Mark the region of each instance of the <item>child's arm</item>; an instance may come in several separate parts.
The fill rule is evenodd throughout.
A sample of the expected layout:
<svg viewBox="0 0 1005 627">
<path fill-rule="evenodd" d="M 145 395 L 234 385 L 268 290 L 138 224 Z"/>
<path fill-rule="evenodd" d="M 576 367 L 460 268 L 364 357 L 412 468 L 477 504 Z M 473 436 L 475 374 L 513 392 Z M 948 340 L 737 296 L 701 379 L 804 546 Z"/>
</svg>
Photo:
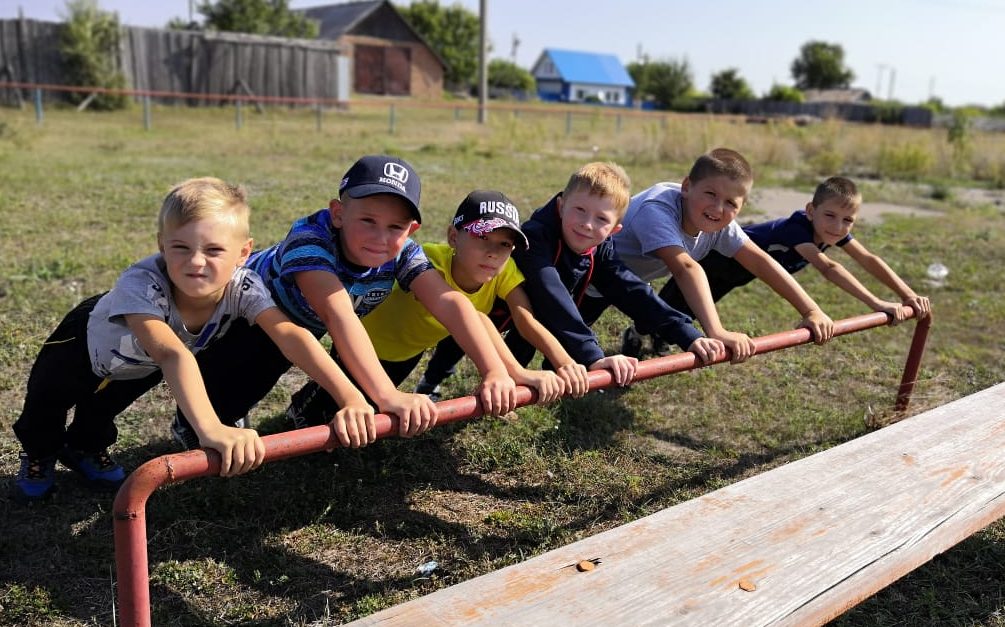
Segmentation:
<svg viewBox="0 0 1005 627">
<path fill-rule="evenodd" d="M 808 328 L 819 345 L 827 341 L 834 335 L 834 323 L 781 265 L 751 241 L 747 240 L 736 253 L 734 257 L 743 267 L 766 283 L 778 294 L 787 300 L 799 313 L 802 319 L 799 326 Z"/>
<path fill-rule="evenodd" d="M 341 408 L 331 421 L 341 445 L 357 448 L 374 441 L 376 437 L 373 408 L 368 404 L 363 394 L 358 390 L 311 333 L 293 322 L 275 306 L 260 313 L 255 321 L 269 336 L 287 358 L 328 392 Z"/>
<path fill-rule="evenodd" d="M 858 240 L 852 239 L 845 244 L 842 248 L 867 271 L 895 292 L 901 299 L 902 304 L 912 307 L 918 319 L 927 317 L 931 312 L 931 304 L 928 297 L 917 295 L 885 262 L 882 258 L 868 251 Z"/>
<path fill-rule="evenodd" d="M 482 382 L 477 391 L 484 410 L 491 415 L 503 415 L 516 407 L 516 385 L 510 376 L 481 320 L 480 315 L 468 299 L 448 285 L 438 271 L 432 269 L 423 272 L 411 282 L 411 290 L 432 315 L 443 324 L 472 361 L 482 376 Z"/>
<path fill-rule="evenodd" d="M 181 341 L 164 321 L 148 315 L 125 315 L 125 322 L 144 350 L 159 366 L 177 403 L 198 436 L 201 445 L 216 450 L 221 456 L 221 476 L 235 476 L 256 468 L 262 463 L 265 453 L 264 445 L 255 430 L 232 427 L 222 424 L 209 399 L 195 356 Z"/>
<path fill-rule="evenodd" d="M 295 279 L 306 300 L 324 323 L 340 357 L 363 391 L 377 403 L 379 411 L 397 415 L 399 419 L 399 434 L 404 437 L 420 434 L 436 424 L 437 406 L 425 395 L 399 392 L 382 367 L 371 342 L 362 324 L 354 311 L 350 297 L 339 279 L 330 272 L 313 270 L 296 273 Z"/>
<path fill-rule="evenodd" d="M 687 303 L 709 338 L 720 340 L 731 353 L 731 360 L 735 363 L 744 361 L 754 354 L 756 349 L 752 339 L 745 334 L 726 330 L 721 323 L 712 297 L 707 278 L 701 266 L 682 248 L 675 246 L 668 246 L 654 250 L 651 254 L 663 260 L 680 289 Z"/>
<path fill-rule="evenodd" d="M 814 245 L 810 243 L 804 243 L 795 247 L 796 251 L 802 256 L 828 280 L 867 305 L 872 310 L 885 313 L 891 316 L 894 322 L 902 321 L 905 317 L 903 306 L 898 303 L 883 300 L 876 296 L 852 275 L 843 265 L 827 256 Z M 848 245 L 855 241 L 851 240 Z"/>
<path fill-rule="evenodd" d="M 573 359 L 551 332 L 535 318 L 526 292 L 520 285 L 512 289 L 505 297 L 514 325 L 521 336 L 542 353 L 553 366 L 565 385 L 565 391 L 574 398 L 583 397 L 589 390 L 588 368 Z"/>
<path fill-rule="evenodd" d="M 509 348 L 491 320 L 485 314 L 479 314 L 485 328 L 508 373 L 518 385 L 523 385 L 534 388 L 538 393 L 538 403 L 547 403 L 558 399 L 564 394 L 566 387 L 563 380 L 554 372 L 543 370 L 530 370 L 521 365 Z"/>
</svg>

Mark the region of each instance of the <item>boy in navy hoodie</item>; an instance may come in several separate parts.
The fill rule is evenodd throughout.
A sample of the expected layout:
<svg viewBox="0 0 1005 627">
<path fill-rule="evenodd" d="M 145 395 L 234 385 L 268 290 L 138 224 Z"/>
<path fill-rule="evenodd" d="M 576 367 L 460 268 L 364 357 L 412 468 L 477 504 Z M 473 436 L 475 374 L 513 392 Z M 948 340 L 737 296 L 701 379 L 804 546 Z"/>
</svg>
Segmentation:
<svg viewBox="0 0 1005 627">
<path fill-rule="evenodd" d="M 591 370 L 609 369 L 618 385 L 627 385 L 634 377 L 638 362 L 637 358 L 621 355 L 605 356 L 596 336 L 585 321 L 595 319 L 592 313 L 579 309 L 586 287 L 591 285 L 634 321 L 668 341 L 696 354 L 702 363 L 708 363 L 724 353 L 726 347 L 718 340 L 704 337 L 688 317 L 666 305 L 644 281 L 627 268 L 616 253 L 610 237 L 621 228 L 620 221 L 628 204 L 630 181 L 623 169 L 614 163 L 593 162 L 584 166 L 571 176 L 564 190 L 535 212 L 521 227 L 529 242 L 527 249 L 514 251 L 513 258 L 525 277 L 525 288 L 537 319 L 550 330 L 573 358 Z M 507 335 L 507 342 L 517 359 L 525 365 L 532 359 L 535 349 L 513 329 Z M 427 371 L 419 385 L 424 393 L 434 389 L 444 371 Z"/>
</svg>

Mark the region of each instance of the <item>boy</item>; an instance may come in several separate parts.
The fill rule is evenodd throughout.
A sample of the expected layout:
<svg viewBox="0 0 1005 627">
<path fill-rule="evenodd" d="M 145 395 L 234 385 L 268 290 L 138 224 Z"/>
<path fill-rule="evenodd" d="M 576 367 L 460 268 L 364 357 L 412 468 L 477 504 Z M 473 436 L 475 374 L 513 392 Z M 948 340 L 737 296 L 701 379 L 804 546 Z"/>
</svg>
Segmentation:
<svg viewBox="0 0 1005 627">
<path fill-rule="evenodd" d="M 524 279 L 511 257 L 515 248 L 526 250 L 529 242 L 521 230 L 518 209 L 505 195 L 496 191 L 473 191 L 461 202 L 447 231 L 448 244 L 428 243 L 423 245 L 424 253 L 450 286 L 465 296 L 483 314 L 489 313 L 497 299 L 505 300 L 517 329 L 556 366 L 556 372 L 527 370 L 515 360 L 493 324 L 485 317 L 486 327 L 515 382 L 537 388 L 539 402 L 549 402 L 567 392 L 576 397 L 584 395 L 589 387 L 586 368 L 574 361 L 550 332 L 534 318 L 526 294 L 521 286 Z M 424 352 L 448 336 L 446 328 L 430 315 L 421 304 L 396 285 L 388 299 L 362 320 L 382 364 L 395 384 L 400 384 L 412 371 Z"/>
<path fill-rule="evenodd" d="M 733 363 L 744 361 L 755 352 L 754 342 L 745 334 L 726 330 L 721 324 L 703 271 L 697 262 L 713 250 L 737 260 L 747 270 L 764 281 L 796 308 L 802 318 L 800 325 L 809 328 L 819 344 L 833 337 L 833 322 L 791 277 L 770 257 L 750 241 L 734 220 L 750 192 L 753 179 L 751 168 L 743 156 L 731 149 L 717 148 L 698 158 L 681 184 L 659 183 L 632 198 L 624 218 L 624 228 L 613 238 L 619 253 L 627 266 L 646 282 L 670 274 L 676 287 L 664 287 L 659 296 L 666 302 L 671 291 L 677 288 L 709 337 L 721 340 L 730 351 Z M 638 325 L 627 328 L 623 336 L 622 352 L 638 355 L 641 348 L 640 334 L 652 334 L 650 329 Z M 583 305 L 595 319 L 607 305 L 598 293 L 590 292 Z"/>
<path fill-rule="evenodd" d="M 703 337 L 687 317 L 673 310 L 657 298 L 651 287 L 632 273 L 619 258 L 609 237 L 620 228 L 620 218 L 628 202 L 630 181 L 623 169 L 615 164 L 595 162 L 585 165 L 571 176 L 564 190 L 536 212 L 521 226 L 530 243 L 528 249 L 514 251 L 514 261 L 525 277 L 525 288 L 538 320 L 551 331 L 574 360 L 591 370 L 606 369 L 611 371 L 616 384 L 625 386 L 633 379 L 638 363 L 636 358 L 620 355 L 606 356 L 580 310 L 579 304 L 586 287 L 594 285 L 630 317 L 642 321 L 661 336 L 693 352 L 704 362 L 712 361 L 724 348 L 721 342 Z M 534 349 L 519 333 L 512 330 L 506 340 L 518 361 L 525 365 L 533 357 Z"/>
<path fill-rule="evenodd" d="M 516 404 L 515 386 L 472 304 L 448 286 L 410 236 L 420 227 L 420 180 L 410 164 L 399 158 L 372 154 L 357 160 L 340 181 L 339 196 L 323 209 L 296 221 L 283 241 L 251 256 L 247 265 L 261 275 L 280 308 L 296 322 L 319 337 L 327 332 L 333 341 L 332 353 L 381 412 L 398 415 L 400 436 L 416 435 L 436 424 L 436 406 L 427 396 L 399 392 L 383 369 L 360 321 L 386 298 L 395 282 L 413 295 L 452 332 L 484 375 L 477 392 L 486 413 L 501 414 L 510 411 Z M 291 365 L 257 329 L 243 325 L 199 356 L 209 388 L 226 396 L 226 416 L 241 417 L 266 394 Z M 287 414 L 296 427 L 325 423 L 337 408 L 335 401 L 311 381 L 293 395 Z M 236 362 L 247 366 L 236 372 L 223 366 Z"/>
<path fill-rule="evenodd" d="M 315 339 L 280 312 L 257 275 L 242 267 L 253 247 L 249 234 L 248 207 L 243 190 L 214 178 L 187 179 L 170 191 L 158 217 L 158 253 L 127 268 L 110 292 L 87 299 L 70 312 L 44 344 L 30 374 L 23 411 L 13 428 L 23 447 L 15 495 L 21 501 L 41 500 L 55 490 L 55 460 L 81 475 L 95 489 L 116 489 L 126 477 L 123 468 L 112 460 L 106 450 L 118 437 L 113 418 L 162 379 L 166 380 L 179 406 L 191 419 L 200 444 L 220 452 L 222 477 L 245 473 L 261 464 L 265 447 L 255 431 L 221 423 L 204 386 L 194 356 L 216 338 L 225 335 L 236 317 L 256 324 L 290 358 L 346 404 L 336 429 L 343 444 L 357 446 L 376 439 L 372 410 Z M 67 412 L 75 406 L 73 421 L 66 427 Z"/>
<path fill-rule="evenodd" d="M 853 181 L 843 177 L 831 177 L 818 185 L 812 199 L 803 210 L 798 210 L 788 217 L 746 226 L 742 229 L 752 241 L 780 264 L 791 275 L 809 265 L 819 270 L 823 276 L 876 311 L 887 313 L 895 323 L 905 319 L 904 306 L 910 306 L 920 320 L 932 312 L 928 297 L 919 296 L 879 257 L 871 253 L 851 235 L 861 202 L 861 195 Z M 713 252 L 700 262 L 708 278 L 713 301 L 717 301 L 734 288 L 747 284 L 755 277 L 735 260 Z M 873 294 L 839 263 L 824 254 L 832 245 L 841 248 L 866 270 L 900 297 L 901 303 L 882 300 Z M 668 303 L 687 312 L 682 294 L 676 286 L 668 292 Z"/>
</svg>

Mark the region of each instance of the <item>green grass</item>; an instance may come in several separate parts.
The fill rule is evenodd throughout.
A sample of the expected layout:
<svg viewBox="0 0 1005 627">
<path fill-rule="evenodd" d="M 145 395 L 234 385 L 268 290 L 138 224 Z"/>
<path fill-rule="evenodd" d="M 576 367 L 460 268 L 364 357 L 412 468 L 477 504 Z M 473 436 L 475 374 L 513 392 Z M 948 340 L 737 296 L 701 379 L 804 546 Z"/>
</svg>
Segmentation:
<svg viewBox="0 0 1005 627">
<path fill-rule="evenodd" d="M 586 537 L 866 433 L 870 420 L 887 421 L 914 324 L 841 337 L 825 347 L 801 347 L 757 357 L 740 366 L 719 366 L 641 383 L 625 391 L 519 410 L 520 420 L 485 419 L 441 427 L 416 440 L 387 439 L 358 452 L 342 450 L 275 463 L 237 480 L 203 479 L 162 489 L 147 504 L 153 624 L 333 624 L 361 616 Z M 100 114 L 48 111 L 40 128 L 29 111 L 0 110 L 0 378 L 0 474 L 8 484 L 16 471 L 18 445 L 9 428 L 20 412 L 24 382 L 38 347 L 66 311 L 83 297 L 109 288 L 125 265 L 155 250 L 155 214 L 170 185 L 189 176 L 214 175 L 247 185 L 253 205 L 253 233 L 262 246 L 281 238 L 293 219 L 326 205 L 345 169 L 361 154 L 391 150 L 411 161 L 423 177 L 424 226 L 416 236 L 423 241 L 441 240 L 457 202 L 472 188 L 500 188 L 527 214 L 561 188 L 570 173 L 588 159 L 613 159 L 626 166 L 638 190 L 658 180 L 680 180 L 694 155 L 716 144 L 731 145 L 752 157 L 760 183 L 783 184 L 807 191 L 813 168 L 842 167 L 853 174 L 881 172 L 875 155 L 897 155 L 891 174 L 939 186 L 940 191 L 861 178 L 867 198 L 940 208 L 944 218 L 896 218 L 858 227 L 855 234 L 922 292 L 927 264 L 940 260 L 952 271 L 945 286 L 929 290 L 937 316 L 911 410 L 914 414 L 1005 380 L 1000 268 L 1005 267 L 1005 218 L 1000 205 L 964 206 L 954 188 L 976 183 L 948 180 L 940 167 L 940 136 L 933 131 L 827 124 L 814 128 L 754 127 L 702 117 L 626 118 L 619 133 L 609 117 L 581 116 L 567 135 L 563 116 L 495 113 L 486 129 L 449 110 L 397 110 L 393 136 L 384 105 L 326 114 L 319 133 L 312 112 L 273 110 L 262 116 L 245 111 L 244 128 L 235 130 L 232 110 L 156 108 L 151 132 L 144 131 L 139 112 Z M 0 495 L 0 624 L 112 624 L 114 560 L 109 496 L 87 493 L 65 472 L 59 472 L 60 491 L 49 504 L 25 508 Z M 838 619 L 846 625 L 1005 625 L 1005 524 L 998 522 Z M 160 387 L 120 416 L 116 457 L 129 468 L 175 449 L 167 434 L 174 403 Z M 721 316 L 728 326 L 758 336 L 792 327 L 795 312 L 762 285 L 754 284 L 722 301 Z M 809 270 L 798 279 L 835 319 L 865 313 L 860 305 Z M 304 378 L 292 372 L 254 412 L 261 433 L 280 432 L 286 399 Z M 625 320 L 612 311 L 596 327 L 606 348 L 615 350 Z M 1002 140 L 983 136 L 976 139 L 974 161 L 999 163 Z M 477 379 L 466 363 L 449 391 L 463 395 Z M 427 578 L 414 569 L 433 558 L 441 565 Z"/>
</svg>

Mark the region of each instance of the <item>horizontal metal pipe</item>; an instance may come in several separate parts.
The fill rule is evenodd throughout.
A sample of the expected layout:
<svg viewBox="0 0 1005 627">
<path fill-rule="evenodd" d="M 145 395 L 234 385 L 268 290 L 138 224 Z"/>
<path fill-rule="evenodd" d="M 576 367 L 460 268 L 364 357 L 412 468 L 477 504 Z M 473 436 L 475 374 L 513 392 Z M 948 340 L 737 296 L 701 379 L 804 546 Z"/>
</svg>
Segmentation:
<svg viewBox="0 0 1005 627">
<path fill-rule="evenodd" d="M 150 608 L 145 508 L 149 496 L 160 486 L 193 478 L 220 474 L 221 458 L 215 450 L 200 449 L 181 453 L 162 456 L 145 463 L 131 473 L 116 495 L 113 507 L 120 621 L 123 626 L 150 626 Z M 340 445 L 331 426 L 323 425 L 262 436 L 265 447 L 264 463 L 333 449 Z M 633 382 L 702 367 L 695 354 L 686 352 L 639 362 Z M 483 415 L 480 401 L 471 395 L 438 403 L 438 426 Z M 808 329 L 801 328 L 753 338 L 757 355 L 812 342 L 812 336 Z M 889 324 L 890 319 L 886 314 L 878 312 L 835 321 L 835 337 Z M 381 439 L 397 432 L 398 418 L 378 413 L 375 417 L 377 437 Z M 615 386 L 610 371 L 598 370 L 589 372 L 590 391 Z M 517 389 L 517 406 L 524 406 L 537 401 L 536 391 L 520 385 Z M 925 324 L 925 334 L 916 333 L 911 355 L 915 355 L 915 343 L 923 349 L 930 318 L 919 322 Z M 719 358 L 712 363 L 729 362 L 727 355 Z M 908 316 L 913 318 L 914 312 L 907 307 Z M 903 388 L 898 397 L 898 405 L 904 393 Z M 920 362 L 920 351 L 915 358 Z"/>
</svg>

